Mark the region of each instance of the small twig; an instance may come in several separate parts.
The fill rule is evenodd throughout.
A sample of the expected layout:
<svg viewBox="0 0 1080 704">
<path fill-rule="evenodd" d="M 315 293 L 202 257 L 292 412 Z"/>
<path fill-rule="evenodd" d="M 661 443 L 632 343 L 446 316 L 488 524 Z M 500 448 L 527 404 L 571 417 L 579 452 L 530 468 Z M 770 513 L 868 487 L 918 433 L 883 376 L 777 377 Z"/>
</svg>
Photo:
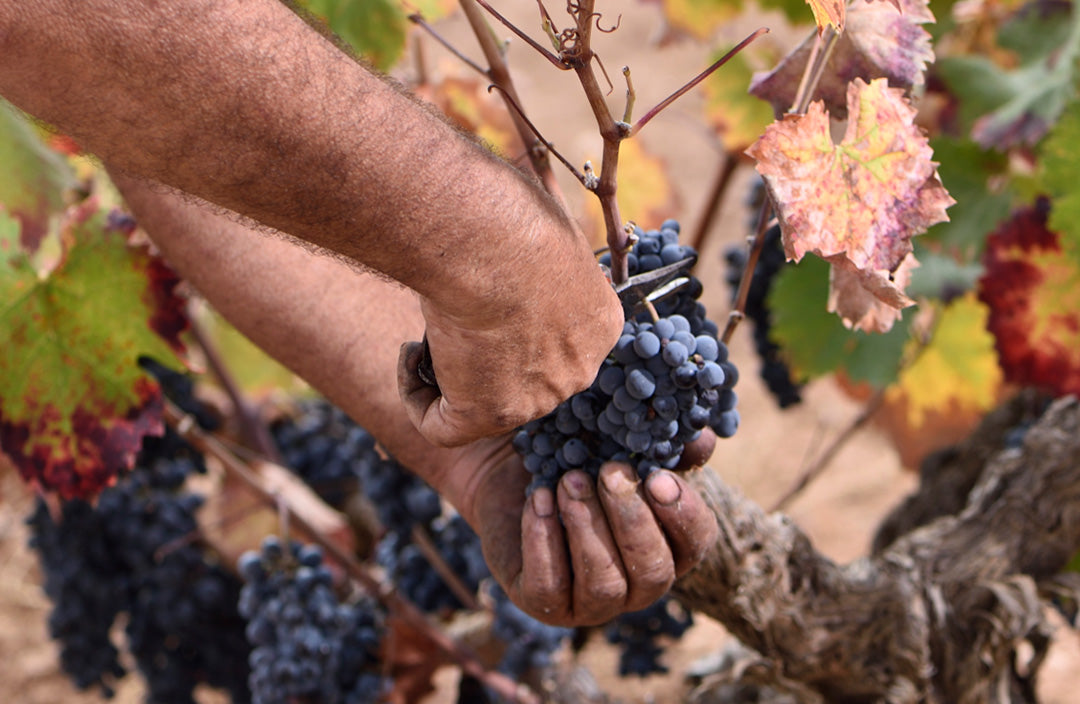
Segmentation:
<svg viewBox="0 0 1080 704">
<path fill-rule="evenodd" d="M 189 316 L 191 333 L 206 358 L 207 363 L 214 376 L 224 389 L 236 410 L 236 414 L 240 424 L 240 431 L 244 441 L 259 452 L 266 458 L 276 463 L 281 464 L 281 457 L 267 427 L 258 414 L 246 400 L 242 391 L 216 347 L 193 316 Z"/>
<path fill-rule="evenodd" d="M 732 337 L 740 322 L 745 316 L 745 307 L 757 262 L 763 248 L 770 218 L 771 204 L 769 199 L 765 198 L 759 211 L 757 227 L 749 251 L 734 303 L 721 339 L 725 344 L 729 344 Z"/>
<path fill-rule="evenodd" d="M 634 125 L 630 131 L 630 136 L 637 134 L 642 127 L 669 105 L 701 82 L 760 36 L 770 31 L 767 27 L 762 27 L 748 36 L 723 56 L 676 91 L 646 113 Z"/>
<path fill-rule="evenodd" d="M 814 462 L 804 468 L 795 482 L 770 508 L 770 512 L 782 510 L 788 506 L 808 485 L 822 474 L 839 452 L 873 416 L 882 405 L 885 397 L 885 387 L 882 387 L 868 400 L 861 411 L 851 422 L 826 448 L 817 458 Z"/>
<path fill-rule="evenodd" d="M 706 238 L 719 214 L 720 207 L 739 162 L 738 155 L 730 152 L 725 152 L 723 156 L 723 162 L 710 190 L 709 196 L 696 230 L 687 244 L 699 252 L 703 251 Z"/>
<path fill-rule="evenodd" d="M 498 89 L 506 104 L 516 131 L 525 147 L 532 169 L 543 185 L 545 190 L 561 205 L 564 211 L 569 212 L 564 196 L 551 167 L 547 154 L 552 150 L 549 142 L 542 137 L 537 129 L 525 119 L 520 100 L 505 60 L 504 51 L 498 44 L 475 0 L 458 0 L 490 68 L 484 73 Z M 561 156 L 557 155 L 563 163 L 567 163 Z"/>
<path fill-rule="evenodd" d="M 824 70 L 839 35 L 833 27 L 829 26 L 821 33 L 816 35 L 810 56 L 804 69 L 797 92 L 790 111 L 793 114 L 801 114 L 806 112 L 824 72 Z"/>
<path fill-rule="evenodd" d="M 440 552 L 426 529 L 418 524 L 414 524 L 411 533 L 411 538 L 430 565 L 462 604 L 466 610 L 473 611 L 478 610 L 480 607 L 473 593 L 447 563 Z"/>
<path fill-rule="evenodd" d="M 516 35 L 534 49 L 555 66 L 561 70 L 568 70 L 569 68 L 560 57 L 545 48 L 519 29 L 511 22 L 501 15 L 484 0 L 466 0 L 461 2 L 463 9 L 470 3 L 474 2 L 482 7 Z"/>
<path fill-rule="evenodd" d="M 578 171 L 575 166 L 559 153 L 551 142 L 546 140 L 532 122 L 527 117 L 511 96 L 505 93 L 500 86 L 493 84 L 488 87 L 489 91 L 493 89 L 498 90 L 512 110 L 523 122 L 540 143 L 566 167 L 582 185 L 588 188 L 588 179 L 585 174 Z"/>
<path fill-rule="evenodd" d="M 626 94 L 626 104 L 623 117 L 622 122 L 629 124 L 632 118 L 632 113 L 636 98 L 636 95 L 631 78 L 631 72 L 629 66 L 623 66 L 622 71 L 627 85 Z"/>
<path fill-rule="evenodd" d="M 461 52 L 431 27 L 418 11 L 407 16 L 409 20 L 423 29 L 435 40 L 457 58 L 465 64 L 490 80 L 491 77 L 488 71 Z M 420 84 L 427 84 L 426 76 L 422 75 L 420 79 Z"/>
<path fill-rule="evenodd" d="M 499 673 L 487 670 L 472 652 L 433 626 L 418 608 L 387 585 L 382 585 L 368 574 L 356 557 L 329 539 L 290 508 L 283 496 L 282 505 L 289 515 L 289 519 L 323 549 L 325 553 L 342 566 L 345 571 L 363 590 L 380 600 L 386 607 L 427 638 L 461 667 L 463 671 L 479 680 L 508 701 L 524 704 L 540 704 L 540 698 L 530 689 Z M 268 506 L 278 506 L 278 496 L 265 488 L 257 475 L 215 438 L 205 433 L 173 404 L 166 402 L 165 417 L 183 438 L 202 452 L 218 459 L 227 471 L 238 479 Z"/>
</svg>

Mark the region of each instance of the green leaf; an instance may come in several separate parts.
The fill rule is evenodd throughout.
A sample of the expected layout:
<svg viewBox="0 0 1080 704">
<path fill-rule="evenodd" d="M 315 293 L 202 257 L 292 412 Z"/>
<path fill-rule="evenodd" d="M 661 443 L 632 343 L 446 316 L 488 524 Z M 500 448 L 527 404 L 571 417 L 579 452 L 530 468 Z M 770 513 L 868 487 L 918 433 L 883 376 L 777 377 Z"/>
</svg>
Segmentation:
<svg viewBox="0 0 1080 704">
<path fill-rule="evenodd" d="M 332 31 L 343 39 L 356 51 L 381 71 L 390 68 L 402 54 L 406 34 L 405 17 L 400 8 L 400 4 L 392 0 L 302 0 L 305 7 L 316 16 L 325 22 Z"/>
<path fill-rule="evenodd" d="M 47 230 L 49 218 L 64 209 L 63 192 L 76 184 L 76 178 L 66 161 L 43 143 L 27 120 L 11 105 L 0 100 L 0 209 L 14 216 L 21 224 L 23 245 L 34 250 Z"/>
<path fill-rule="evenodd" d="M 916 246 L 916 255 L 921 265 L 913 271 L 911 281 L 907 289 L 908 295 L 914 298 L 928 298 L 949 300 L 960 294 L 973 289 L 984 268 L 978 262 L 960 263 L 954 257 L 925 251 L 924 247 Z"/>
<path fill-rule="evenodd" d="M 949 90 L 958 100 L 960 127 L 964 132 L 969 131 L 977 118 L 990 112 L 1005 104 L 1023 89 L 1022 82 L 1004 71 L 989 59 L 982 56 L 952 56 L 939 58 L 935 65 L 934 70 L 945 83 Z"/>
<path fill-rule="evenodd" d="M 38 274 L 19 245 L 14 221 L 0 214 L 0 386 L 0 446 L 28 481 L 67 497 L 88 497 L 107 485 L 119 471 L 130 467 L 144 435 L 162 433 L 162 400 L 158 384 L 136 365 L 139 357 L 147 354 L 162 362 L 175 361 L 181 348 L 178 336 L 186 323 L 181 302 L 172 291 L 180 280 L 146 251 L 129 246 L 125 235 L 107 226 L 104 214 L 97 212 L 71 228 L 65 259 L 46 277 Z"/>
<path fill-rule="evenodd" d="M 785 358 L 797 374 L 810 379 L 843 370 L 854 382 L 867 382 L 877 387 L 885 387 L 896 379 L 900 362 L 909 334 L 910 316 L 899 321 L 886 334 L 871 334 L 846 329 L 838 318 L 826 310 L 829 290 L 829 264 L 814 257 L 806 257 L 799 264 L 786 266 L 776 279 L 770 292 L 768 303 L 773 319 L 772 337 L 781 347 Z"/>
<path fill-rule="evenodd" d="M 1021 63 L 1026 64 L 1046 58 L 1067 41 L 1071 27 L 1072 3 L 1031 2 L 1022 6 L 1019 11 L 1005 22 L 998 30 L 997 43 L 1003 48 L 1016 52 Z"/>
<path fill-rule="evenodd" d="M 1080 103 L 1072 103 L 1041 146 L 1039 180 L 1043 190 L 1053 198 L 1053 207 L 1050 214 L 1049 227 L 1062 236 L 1062 248 L 1067 252 L 1080 252 L 1080 191 L 1077 187 L 1080 182 Z"/>
<path fill-rule="evenodd" d="M 938 169 L 942 182 L 956 201 L 949 211 L 949 221 L 933 225 L 922 239 L 926 242 L 935 242 L 965 263 L 976 261 L 982 250 L 987 235 L 1009 215 L 1013 201 L 1013 194 L 997 184 L 1005 182 L 1004 176 L 1008 169 L 1007 158 L 1000 153 L 983 149 L 969 139 L 940 137 L 931 141 L 936 161 L 940 162 Z M 916 269 L 915 278 L 920 277 Z"/>
<path fill-rule="evenodd" d="M 1049 46 L 1044 54 L 1012 71 L 1003 71 L 988 60 L 978 57 L 959 57 L 943 65 L 943 75 L 950 87 L 961 100 L 961 113 L 967 120 L 981 111 L 973 109 L 980 103 L 988 100 L 995 105 L 974 121 L 971 132 L 973 139 L 982 146 L 1007 149 L 1016 145 L 1035 145 L 1058 120 L 1066 106 L 1075 96 L 1075 66 L 1080 47 L 1080 13 L 1076 13 L 1069 25 L 1069 30 L 1063 43 Z"/>
</svg>

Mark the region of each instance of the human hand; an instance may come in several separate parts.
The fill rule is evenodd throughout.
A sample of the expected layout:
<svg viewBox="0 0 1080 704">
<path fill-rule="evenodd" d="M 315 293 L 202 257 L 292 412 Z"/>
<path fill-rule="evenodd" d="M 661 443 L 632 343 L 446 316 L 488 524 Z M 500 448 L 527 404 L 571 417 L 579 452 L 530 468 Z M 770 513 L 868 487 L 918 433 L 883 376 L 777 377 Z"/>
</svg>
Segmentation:
<svg viewBox="0 0 1080 704">
<path fill-rule="evenodd" d="M 427 341 L 438 387 L 427 384 L 416 373 L 423 345 L 413 342 L 402 345 L 398 373 L 399 390 L 411 421 L 425 438 L 440 446 L 455 446 L 508 431 L 552 410 L 557 404 L 592 384 L 599 366 L 614 345 L 623 327 L 623 314 L 619 300 L 597 264 L 586 261 L 584 273 L 572 278 L 551 271 L 552 281 L 546 281 L 535 296 L 528 296 L 496 314 L 482 311 L 446 311 L 423 299 L 421 305 L 426 324 Z"/>
<path fill-rule="evenodd" d="M 596 483 L 585 472 L 573 471 L 563 476 L 556 493 L 540 488 L 527 498 L 524 491 L 530 477 L 504 437 L 473 443 L 449 472 L 474 472 L 467 480 L 457 477 L 464 495 L 451 499 L 478 533 L 489 568 L 514 603 L 535 618 L 557 626 L 597 625 L 625 612 L 643 609 L 667 592 L 676 578 L 695 568 L 719 534 L 715 518 L 700 496 L 677 474 L 662 470 L 640 483 L 629 466 L 619 463 L 605 464 Z"/>
</svg>

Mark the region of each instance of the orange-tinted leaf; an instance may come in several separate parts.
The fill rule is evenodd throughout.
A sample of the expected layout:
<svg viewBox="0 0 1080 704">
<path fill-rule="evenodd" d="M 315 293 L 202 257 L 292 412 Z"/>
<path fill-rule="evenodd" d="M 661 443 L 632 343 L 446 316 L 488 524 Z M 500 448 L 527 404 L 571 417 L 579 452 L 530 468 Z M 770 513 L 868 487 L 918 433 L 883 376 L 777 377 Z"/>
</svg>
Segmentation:
<svg viewBox="0 0 1080 704">
<path fill-rule="evenodd" d="M 979 281 L 979 296 L 991 309 L 988 327 L 994 336 L 1001 366 L 1010 382 L 1038 386 L 1058 395 L 1080 393 L 1080 263 L 1076 255 L 1063 251 L 1058 233 L 1046 229 L 1050 203 L 1042 199 L 1035 207 L 1018 212 L 989 237 L 984 255 L 985 274 Z"/>
<path fill-rule="evenodd" d="M 840 31 L 844 30 L 846 13 L 846 8 L 843 0 L 805 0 L 812 10 L 819 32 L 830 26 Z"/>
<path fill-rule="evenodd" d="M 930 34 L 920 26 L 935 21 L 926 0 L 903 0 L 901 9 L 889 0 L 872 0 L 853 4 L 848 12 L 846 29 L 836 40 L 814 97 L 823 101 L 833 119 L 847 119 L 847 84 L 856 78 L 867 81 L 886 77 L 891 87 L 907 90 L 923 83 L 926 65 L 934 60 Z M 816 38 L 812 35 L 780 62 L 774 70 L 754 76 L 750 93 L 770 102 L 777 117 L 790 109 Z"/>
<path fill-rule="evenodd" d="M 882 270 L 870 270 L 858 269 L 845 257 L 831 258 L 829 296 L 827 310 L 838 314 L 847 327 L 870 332 L 887 333 L 901 316 L 901 310 L 914 302 L 903 292 L 910 282 L 911 271 L 919 265 L 913 254 L 908 254 L 892 276 Z"/>
<path fill-rule="evenodd" d="M 66 237 L 70 244 L 64 258 L 48 276 L 39 275 L 18 243 L 18 228 L 13 220 L 0 215 L 0 364 L 0 446 L 28 481 L 67 497 L 88 497 L 109 483 L 118 472 L 131 466 L 144 435 L 162 433 L 162 401 L 159 386 L 136 362 L 144 354 L 166 362 L 182 350 L 178 336 L 186 324 L 180 300 L 173 294 L 179 278 L 144 250 L 131 247 L 121 227 L 110 225 L 99 211 L 87 220 L 75 221 Z"/>
<path fill-rule="evenodd" d="M 883 78 L 867 84 L 856 78 L 848 89 L 849 122 L 841 144 L 835 144 L 831 138 L 829 117 L 820 101 L 812 104 L 806 115 L 789 115 L 767 128 L 765 133 L 746 153 L 753 157 L 777 208 L 787 256 L 798 262 L 808 251 L 848 270 L 858 270 L 865 289 L 889 306 L 902 306 L 908 302 L 896 285 L 896 274 L 912 250 L 910 239 L 935 223 L 948 219 L 944 211 L 953 202 L 939 181 L 927 139 L 913 122 L 915 113 L 899 89 L 890 89 Z M 837 293 L 837 310 L 847 309 L 846 294 Z M 866 307 L 855 302 L 854 308 Z"/>
<path fill-rule="evenodd" d="M 942 311 L 929 342 L 886 392 L 883 420 L 908 466 L 913 466 L 927 453 L 964 437 L 983 415 L 998 402 L 1002 388 L 1002 376 L 993 347 L 993 337 L 985 330 L 989 310 L 970 293 L 952 303 Z"/>
</svg>

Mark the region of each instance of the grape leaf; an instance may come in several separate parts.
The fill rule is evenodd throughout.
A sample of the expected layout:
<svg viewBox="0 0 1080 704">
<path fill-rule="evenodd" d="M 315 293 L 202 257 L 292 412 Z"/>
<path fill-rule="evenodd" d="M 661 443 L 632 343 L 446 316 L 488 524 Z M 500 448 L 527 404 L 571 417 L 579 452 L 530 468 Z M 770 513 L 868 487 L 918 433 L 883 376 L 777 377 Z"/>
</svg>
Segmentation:
<svg viewBox="0 0 1080 704">
<path fill-rule="evenodd" d="M 88 219 L 74 220 L 65 236 L 69 246 L 62 261 L 47 275 L 39 275 L 18 243 L 15 221 L 0 214 L 0 333 L 0 445 L 28 482 L 68 497 L 88 497 L 111 482 L 118 472 L 131 466 L 144 435 L 162 433 L 162 397 L 157 383 L 135 363 L 144 354 L 162 361 L 173 359 L 183 350 L 178 337 L 186 324 L 181 303 L 173 291 L 179 280 L 165 265 L 142 249 L 130 247 L 125 234 L 108 225 L 104 214 L 94 211 Z"/>
<path fill-rule="evenodd" d="M 828 313 L 826 307 L 829 291 L 829 265 L 820 259 L 807 258 L 798 264 L 785 266 L 776 279 L 769 293 L 768 304 L 773 323 L 769 337 L 782 347 L 783 357 L 801 378 L 813 378 L 840 371 L 855 383 L 866 382 L 879 389 L 895 381 L 904 349 L 909 337 L 909 321 L 902 321 L 885 334 L 871 334 L 846 328 L 836 316 Z"/>
<path fill-rule="evenodd" d="M 63 191 L 76 184 L 75 175 L 61 156 L 48 148 L 37 135 L 29 123 L 8 103 L 0 101 L 0 208 L 15 217 L 21 225 L 22 245 L 31 250 L 35 249 L 47 230 L 50 216 L 63 212 Z"/>
<path fill-rule="evenodd" d="M 1075 96 L 1075 65 L 1080 52 L 1080 13 L 1073 12 L 1069 33 L 1064 42 L 1040 52 L 1031 52 L 1032 59 L 1013 70 L 1004 70 L 985 57 L 954 57 L 944 65 L 942 75 L 950 90 L 957 96 L 965 123 L 978 115 L 971 128 L 971 137 L 984 148 L 1007 149 L 1016 145 L 1035 145 L 1058 120 L 1067 105 Z"/>
<path fill-rule="evenodd" d="M 1039 182 L 1044 192 L 1053 197 L 1053 208 L 1050 213 L 1048 224 L 1050 228 L 1061 235 L 1063 247 L 1068 251 L 1080 252 L 1080 191 L 1076 188 L 1080 180 L 1080 103 L 1072 103 L 1041 146 Z"/>
<path fill-rule="evenodd" d="M 912 273 L 911 282 L 907 288 L 907 294 L 913 298 L 930 298 L 948 301 L 974 288 L 983 271 L 981 263 L 961 263 L 952 257 L 928 251 L 924 248 L 916 247 L 920 266 Z"/>
<path fill-rule="evenodd" d="M 1009 180 L 1003 177 L 1008 171 L 1008 159 L 998 152 L 984 150 L 969 139 L 939 137 L 930 141 L 935 155 L 940 162 L 939 173 L 942 181 L 947 184 L 956 204 L 949 209 L 949 221 L 934 225 L 919 241 L 936 243 L 950 254 L 965 262 L 978 262 L 987 235 L 1010 213 L 1013 196 L 1008 187 Z M 923 275 L 916 271 L 915 278 Z"/>
<path fill-rule="evenodd" d="M 718 133 L 726 149 L 734 152 L 741 151 L 759 137 L 764 130 L 774 119 L 770 107 L 749 94 L 747 89 L 753 73 L 746 61 L 745 52 L 735 55 L 722 69 L 713 73 L 704 84 L 706 118 Z M 712 59 L 721 58 L 719 52 Z"/>
<path fill-rule="evenodd" d="M 912 87 L 923 83 L 926 65 L 934 60 L 929 33 L 921 25 L 934 22 L 934 17 L 928 8 L 926 0 L 903 0 L 901 11 L 889 0 L 872 0 L 853 4 L 848 12 L 846 29 L 836 40 L 814 97 L 823 100 L 833 119 L 847 119 L 847 84 L 857 77 L 867 81 L 878 78 L 886 78 L 891 86 L 909 91 Z M 755 75 L 749 92 L 771 103 L 776 116 L 780 116 L 791 108 L 806 65 L 817 38 L 810 36 L 771 71 Z"/>
<path fill-rule="evenodd" d="M 981 417 L 997 403 L 1002 387 L 1002 376 L 993 347 L 993 339 L 986 329 L 988 311 L 972 292 L 955 300 L 942 310 L 929 341 L 916 355 L 913 361 L 900 372 L 897 382 L 886 390 L 884 422 L 908 466 L 914 466 L 927 452 L 963 438 Z"/>
<path fill-rule="evenodd" d="M 917 355 L 913 362 L 901 372 L 896 385 L 888 391 L 888 395 L 903 393 L 908 399 L 909 423 L 919 428 L 929 411 L 956 405 L 982 413 L 991 409 L 996 402 L 1002 379 L 993 348 L 994 340 L 987 331 L 988 310 L 972 292 L 955 300 L 942 311 L 929 342 Z"/>
<path fill-rule="evenodd" d="M 352 48 L 379 69 L 389 69 L 397 60 L 403 51 L 406 33 L 405 18 L 398 3 L 391 0 L 299 0 L 304 7 L 318 18 L 326 23 L 330 30 L 347 42 Z"/>
<path fill-rule="evenodd" d="M 811 7 L 819 32 L 830 26 L 840 31 L 844 31 L 845 25 L 846 8 L 843 0 L 806 0 L 807 4 Z"/>
<path fill-rule="evenodd" d="M 913 249 L 910 240 L 932 224 L 948 219 L 944 211 L 953 202 L 938 179 L 928 141 L 913 121 L 915 113 L 899 89 L 889 88 L 884 78 L 866 84 L 857 78 L 848 89 L 849 119 L 843 141 L 835 145 L 831 137 L 829 117 L 820 101 L 813 103 L 805 115 L 789 115 L 767 128 L 765 133 L 746 153 L 757 160 L 757 167 L 777 208 L 787 257 L 798 262 L 809 251 L 833 263 L 837 294 L 833 302 L 847 324 L 858 324 L 865 329 L 888 330 L 886 318 L 876 313 L 867 318 L 867 300 L 852 287 L 855 282 L 887 306 L 898 309 L 910 303 L 898 284 L 897 274 Z"/>
<path fill-rule="evenodd" d="M 1041 198 L 1035 206 L 1019 211 L 989 237 L 984 255 L 985 273 L 979 282 L 979 296 L 990 308 L 989 328 L 995 339 L 1001 366 L 1010 382 L 1041 387 L 1057 395 L 1080 392 L 1080 257 L 1076 250 L 1063 251 L 1059 235 L 1047 228 L 1050 203 Z"/>
</svg>

